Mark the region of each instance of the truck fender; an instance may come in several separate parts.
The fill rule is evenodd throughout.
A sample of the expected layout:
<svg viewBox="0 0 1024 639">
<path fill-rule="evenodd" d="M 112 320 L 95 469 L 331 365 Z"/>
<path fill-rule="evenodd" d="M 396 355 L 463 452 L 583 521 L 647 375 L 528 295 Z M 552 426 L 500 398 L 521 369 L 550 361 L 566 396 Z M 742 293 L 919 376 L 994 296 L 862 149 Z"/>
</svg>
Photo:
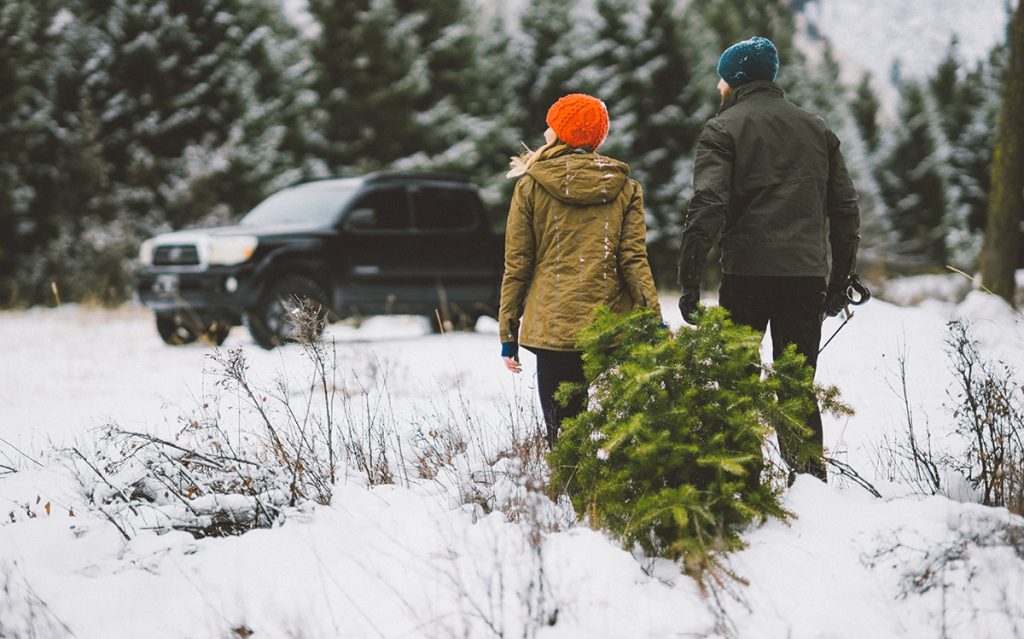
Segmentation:
<svg viewBox="0 0 1024 639">
<path fill-rule="evenodd" d="M 323 254 L 325 247 L 324 243 L 319 240 L 312 239 L 294 242 L 286 246 L 278 248 L 267 254 L 254 271 L 253 279 L 256 284 L 256 296 L 260 296 L 277 273 L 294 273 L 304 275 L 313 279 L 329 291 L 322 267 L 324 260 Z"/>
</svg>

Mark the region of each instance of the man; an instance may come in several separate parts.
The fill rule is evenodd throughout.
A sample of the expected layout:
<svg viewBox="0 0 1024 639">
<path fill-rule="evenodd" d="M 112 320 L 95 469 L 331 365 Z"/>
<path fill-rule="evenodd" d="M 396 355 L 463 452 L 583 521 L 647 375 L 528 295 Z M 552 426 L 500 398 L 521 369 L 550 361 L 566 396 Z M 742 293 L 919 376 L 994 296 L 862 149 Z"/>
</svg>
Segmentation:
<svg viewBox="0 0 1024 639">
<path fill-rule="evenodd" d="M 679 265 L 680 309 L 687 323 L 697 323 L 702 274 L 714 236 L 725 226 L 720 240 L 722 273 L 719 303 L 730 312 L 734 321 L 764 332 L 770 324 L 774 358 L 790 343 L 815 368 L 821 335 L 822 312 L 834 316 L 847 305 L 846 286 L 854 266 L 860 235 L 857 196 L 841 153 L 839 140 L 821 118 L 787 102 L 781 88 L 774 82 L 779 68 L 778 53 L 772 42 L 759 36 L 733 45 L 722 54 L 718 66 L 722 104 L 718 114 L 706 124 L 698 140 L 694 169 L 694 190 L 683 231 Z M 807 424 L 811 432 L 811 460 L 799 463 L 783 441 L 779 447 L 792 472 L 808 472 L 825 481 L 826 474 L 822 458 L 822 424 L 817 408 Z M 829 269 L 826 240 L 831 245 L 832 263 Z"/>
</svg>

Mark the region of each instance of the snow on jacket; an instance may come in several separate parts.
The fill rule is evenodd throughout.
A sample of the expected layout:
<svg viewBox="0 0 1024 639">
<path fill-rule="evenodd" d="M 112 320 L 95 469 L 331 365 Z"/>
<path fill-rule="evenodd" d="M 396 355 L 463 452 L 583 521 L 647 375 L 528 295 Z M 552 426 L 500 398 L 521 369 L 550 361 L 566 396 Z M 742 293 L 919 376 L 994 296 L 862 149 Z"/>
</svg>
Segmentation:
<svg viewBox="0 0 1024 639">
<path fill-rule="evenodd" d="M 642 189 L 636 181 L 628 178 L 629 166 L 614 159 L 562 145 L 554 148 L 548 158 L 536 162 L 515 186 L 507 223 L 504 272 L 499 315 L 500 340 L 548 350 L 578 350 L 576 338 L 579 331 L 593 320 L 596 310 L 603 305 L 618 313 L 627 313 L 635 307 L 647 307 L 661 314 L 647 255 Z"/>
<path fill-rule="evenodd" d="M 699 137 L 694 166 L 694 191 L 683 232 L 679 266 L 679 284 L 688 287 L 698 287 L 714 236 L 724 226 L 721 243 L 723 273 L 738 275 L 795 276 L 829 276 L 826 236 L 832 252 L 832 280 L 844 282 L 853 267 L 859 240 L 858 197 L 845 164 L 838 139 L 821 118 L 786 101 L 782 89 L 772 82 L 755 81 L 733 90 L 717 116 L 709 121 Z"/>
</svg>

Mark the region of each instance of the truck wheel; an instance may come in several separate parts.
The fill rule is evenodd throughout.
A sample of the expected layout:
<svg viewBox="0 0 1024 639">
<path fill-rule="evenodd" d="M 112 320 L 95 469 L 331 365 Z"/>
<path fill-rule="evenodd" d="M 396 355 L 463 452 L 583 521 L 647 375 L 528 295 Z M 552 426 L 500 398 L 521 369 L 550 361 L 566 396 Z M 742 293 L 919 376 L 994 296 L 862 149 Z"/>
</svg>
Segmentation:
<svg viewBox="0 0 1024 639">
<path fill-rule="evenodd" d="M 174 315 L 156 315 L 156 327 L 158 333 L 165 344 L 177 346 L 193 343 L 198 339 L 199 335 L 189 327 L 178 321 L 178 317 Z"/>
<path fill-rule="evenodd" d="M 221 346 L 225 341 L 232 327 L 228 325 L 217 322 L 206 328 L 201 337 L 206 342 L 215 346 Z"/>
<path fill-rule="evenodd" d="M 311 327 L 314 339 L 319 339 L 327 321 L 329 310 L 326 294 L 316 282 L 303 276 L 292 275 L 281 278 L 274 283 L 262 294 L 253 308 L 249 309 L 244 318 L 248 329 L 255 342 L 264 349 L 272 349 L 290 341 L 295 341 L 298 336 L 296 322 L 300 317 L 303 303 L 310 303 L 315 314 Z"/>
</svg>

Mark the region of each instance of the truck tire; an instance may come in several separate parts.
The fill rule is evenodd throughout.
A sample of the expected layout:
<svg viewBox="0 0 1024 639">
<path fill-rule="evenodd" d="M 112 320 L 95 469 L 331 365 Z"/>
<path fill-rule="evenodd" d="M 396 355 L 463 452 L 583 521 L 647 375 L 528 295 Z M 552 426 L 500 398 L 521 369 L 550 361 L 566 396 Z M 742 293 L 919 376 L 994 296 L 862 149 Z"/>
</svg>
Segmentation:
<svg viewBox="0 0 1024 639">
<path fill-rule="evenodd" d="M 175 346 L 189 344 L 195 342 L 200 336 L 189 327 L 179 321 L 176 315 L 168 315 L 156 314 L 156 327 L 158 333 L 165 344 Z"/>
<path fill-rule="evenodd" d="M 195 325 L 183 320 L 181 315 L 173 314 L 157 314 L 156 319 L 156 325 L 158 333 L 165 344 L 176 346 L 190 344 L 199 340 L 215 346 L 222 346 L 230 331 L 231 326 L 217 322 L 209 326 L 204 326 L 199 331 Z"/>
<path fill-rule="evenodd" d="M 313 305 L 316 315 L 312 328 L 315 339 L 319 339 L 328 318 L 329 311 L 328 296 L 314 280 L 298 275 L 288 275 L 277 280 L 268 287 L 259 298 L 254 306 L 245 313 L 244 321 L 254 341 L 261 347 L 269 350 L 290 341 L 295 341 L 295 328 L 294 319 L 302 304 L 307 301 Z"/>
<path fill-rule="evenodd" d="M 204 341 L 212 345 L 220 347 L 225 342 L 232 327 L 232 326 L 217 322 L 207 328 L 201 336 Z"/>
</svg>

